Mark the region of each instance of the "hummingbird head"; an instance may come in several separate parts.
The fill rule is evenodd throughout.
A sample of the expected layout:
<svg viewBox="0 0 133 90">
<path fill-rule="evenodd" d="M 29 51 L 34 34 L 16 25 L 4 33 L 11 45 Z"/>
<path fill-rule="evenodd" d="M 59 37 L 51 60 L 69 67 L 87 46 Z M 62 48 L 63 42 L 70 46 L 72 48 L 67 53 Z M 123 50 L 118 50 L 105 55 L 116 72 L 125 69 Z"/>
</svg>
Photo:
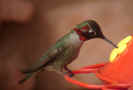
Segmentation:
<svg viewBox="0 0 133 90">
<path fill-rule="evenodd" d="M 103 39 L 114 46 L 115 47 L 117 47 L 112 41 L 106 38 L 102 32 L 100 27 L 96 21 L 92 20 L 88 20 L 86 21 L 85 21 L 82 23 L 78 25 L 77 26 L 75 30 L 77 31 L 75 32 L 78 32 L 83 39 L 84 37 L 84 40 L 88 40 L 96 38 L 100 38 Z"/>
</svg>

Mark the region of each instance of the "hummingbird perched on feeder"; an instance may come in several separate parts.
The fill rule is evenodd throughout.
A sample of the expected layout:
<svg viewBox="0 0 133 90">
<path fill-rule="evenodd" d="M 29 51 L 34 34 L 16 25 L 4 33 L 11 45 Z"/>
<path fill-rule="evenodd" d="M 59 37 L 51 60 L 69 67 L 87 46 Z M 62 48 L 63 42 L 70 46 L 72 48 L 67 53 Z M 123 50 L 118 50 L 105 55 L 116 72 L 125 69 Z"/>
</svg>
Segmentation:
<svg viewBox="0 0 133 90">
<path fill-rule="evenodd" d="M 65 74 L 67 73 L 68 74 L 71 76 L 75 75 L 71 72 L 71 70 L 66 66 L 69 64 L 78 56 L 80 49 L 84 42 L 89 40 L 91 39 L 98 38 L 102 39 L 106 41 L 112 45 L 116 48 L 117 46 L 110 40 L 105 37 L 102 32 L 100 27 L 96 21 L 92 20 L 87 20 L 77 25 L 68 33 L 61 38 L 50 48 L 42 56 L 39 61 L 36 62 L 38 63 L 33 64 L 30 68 L 22 72 L 26 75 L 24 79 L 20 80 L 19 83 L 22 83 L 30 78 L 33 74 L 38 72 L 44 69 L 45 70 L 53 70 L 57 72 L 61 72 Z"/>
</svg>

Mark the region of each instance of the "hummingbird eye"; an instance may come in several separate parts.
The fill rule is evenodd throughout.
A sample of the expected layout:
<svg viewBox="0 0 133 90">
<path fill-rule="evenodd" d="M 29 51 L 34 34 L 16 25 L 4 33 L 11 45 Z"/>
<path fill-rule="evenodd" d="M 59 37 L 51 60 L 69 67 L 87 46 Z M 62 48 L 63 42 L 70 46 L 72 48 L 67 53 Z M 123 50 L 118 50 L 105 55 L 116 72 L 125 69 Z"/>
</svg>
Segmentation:
<svg viewBox="0 0 133 90">
<path fill-rule="evenodd" d="M 87 32 L 92 33 L 93 33 L 93 30 L 91 29 Z"/>
<path fill-rule="evenodd" d="M 88 33 L 91 35 L 95 35 L 97 33 L 91 29 L 87 31 L 89 32 Z"/>
</svg>

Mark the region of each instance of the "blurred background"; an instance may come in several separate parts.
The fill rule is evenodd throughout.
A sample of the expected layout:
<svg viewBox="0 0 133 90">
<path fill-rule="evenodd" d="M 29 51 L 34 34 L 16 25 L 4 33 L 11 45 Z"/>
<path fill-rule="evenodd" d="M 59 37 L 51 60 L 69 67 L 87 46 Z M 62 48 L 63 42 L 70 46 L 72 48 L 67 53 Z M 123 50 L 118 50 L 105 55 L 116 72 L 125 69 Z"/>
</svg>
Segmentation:
<svg viewBox="0 0 133 90">
<path fill-rule="evenodd" d="M 109 38 L 115 43 L 117 43 L 123 38 L 128 35 L 133 35 L 133 11 L 132 13 L 133 5 L 132 7 L 133 0 L 0 0 L 0 89 L 3 90 L 88 90 L 83 88 L 73 85 L 69 83 L 64 80 L 63 76 L 59 75 L 54 72 L 43 72 L 39 74 L 37 79 L 34 77 L 22 85 L 18 85 L 18 80 L 20 80 L 23 76 L 19 71 L 22 69 L 26 68 L 30 65 L 35 63 L 46 50 L 52 45 L 61 37 L 68 32 L 77 24 L 85 20 L 92 19 L 97 21 L 100 25 L 105 35 Z M 76 60 L 68 66 L 73 70 L 78 69 L 83 66 L 95 64 L 105 62 L 107 62 L 110 53 L 113 48 L 112 46 L 102 40 L 98 39 L 94 39 L 89 41 L 85 43 L 81 49 L 80 54 Z M 78 75 L 74 78 L 83 82 L 90 83 L 101 84 L 101 81 L 96 78 L 95 75 Z"/>
</svg>

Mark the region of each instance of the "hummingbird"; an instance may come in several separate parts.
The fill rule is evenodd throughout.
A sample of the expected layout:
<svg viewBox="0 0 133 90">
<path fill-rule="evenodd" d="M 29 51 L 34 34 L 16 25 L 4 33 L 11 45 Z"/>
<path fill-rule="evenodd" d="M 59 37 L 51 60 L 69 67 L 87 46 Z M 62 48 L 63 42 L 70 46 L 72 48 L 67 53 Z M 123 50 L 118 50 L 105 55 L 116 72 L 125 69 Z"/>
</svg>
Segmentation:
<svg viewBox="0 0 133 90">
<path fill-rule="evenodd" d="M 72 77 L 74 75 L 70 69 L 66 66 L 69 64 L 78 57 L 78 55 L 80 51 L 80 49 L 84 42 L 85 42 L 91 39 L 97 38 L 105 40 L 107 42 L 112 45 L 116 48 L 118 47 L 112 42 L 112 41 L 105 37 L 101 30 L 100 26 L 99 25 L 96 21 L 92 20 L 87 20 L 77 25 L 68 33 L 62 37 L 58 40 L 57 41 L 53 46 L 48 49 L 36 63 L 32 65 L 26 70 L 25 70 L 21 72 L 25 74 L 25 77 L 21 80 L 18 82 L 21 84 L 23 83 L 31 77 L 32 77 L 32 75 L 39 72 L 43 70 L 54 71 L 59 72 L 63 74 L 67 74 Z"/>
</svg>

